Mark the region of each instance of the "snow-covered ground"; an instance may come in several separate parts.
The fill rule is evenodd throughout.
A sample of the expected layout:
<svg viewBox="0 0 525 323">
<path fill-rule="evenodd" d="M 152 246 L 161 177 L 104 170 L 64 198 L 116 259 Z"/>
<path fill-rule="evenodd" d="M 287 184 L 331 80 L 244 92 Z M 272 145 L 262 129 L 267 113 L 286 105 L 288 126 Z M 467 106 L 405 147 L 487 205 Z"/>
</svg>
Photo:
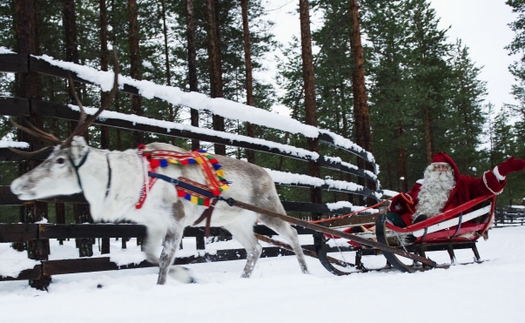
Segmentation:
<svg viewBox="0 0 525 323">
<path fill-rule="evenodd" d="M 157 268 L 152 268 L 54 276 L 48 293 L 29 288 L 26 281 L 0 282 L 0 322 L 199 322 L 227 323 L 287 322 L 412 322 L 523 322 L 525 298 L 525 226 L 492 229 L 489 240 L 478 242 L 478 248 L 485 262 L 411 274 L 396 272 L 375 272 L 338 277 L 327 272 L 316 259 L 307 257 L 310 275 L 301 274 L 295 256 L 261 259 L 250 279 L 239 278 L 245 260 L 188 265 L 199 283 L 183 284 L 172 280 L 165 286 L 156 286 Z M 0 270 L 17 265 L 26 255 L 10 252 L 8 244 L 0 244 Z M 123 252 L 113 247 L 112 259 L 123 261 L 142 257 L 133 243 L 129 243 L 129 248 Z M 52 243 L 52 259 L 72 256 L 76 252 L 70 244 L 61 246 Z M 466 251 L 457 252 L 458 261 L 472 261 L 472 252 Z M 439 262 L 444 262 L 448 257 L 444 251 L 431 255 Z M 382 256 L 369 256 L 364 262 L 384 263 Z M 191 241 L 186 243 L 181 255 L 192 253 Z"/>
</svg>

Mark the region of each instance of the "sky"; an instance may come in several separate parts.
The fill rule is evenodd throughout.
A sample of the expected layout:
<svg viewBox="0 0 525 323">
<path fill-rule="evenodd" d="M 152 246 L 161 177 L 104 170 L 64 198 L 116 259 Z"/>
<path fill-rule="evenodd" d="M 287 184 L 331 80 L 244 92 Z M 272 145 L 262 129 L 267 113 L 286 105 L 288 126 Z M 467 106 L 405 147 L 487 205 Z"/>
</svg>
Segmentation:
<svg viewBox="0 0 525 323">
<path fill-rule="evenodd" d="M 511 7 L 505 4 L 506 0 L 432 0 L 431 5 L 436 11 L 440 21 L 439 27 L 444 29 L 450 26 L 448 33 L 450 43 L 459 37 L 468 48 L 471 58 L 477 67 L 482 67 L 480 79 L 487 82 L 488 94 L 486 100 L 497 107 L 501 107 L 503 103 L 517 104 L 517 102 L 510 93 L 512 85 L 516 83 L 508 70 L 508 66 L 519 59 L 517 56 L 509 56 L 508 52 L 504 47 L 510 44 L 516 34 L 507 25 L 516 20 L 517 15 L 513 13 Z"/>
<path fill-rule="evenodd" d="M 517 103 L 510 93 L 511 87 L 515 82 L 513 77 L 508 70 L 508 66 L 519 58 L 510 56 L 504 47 L 510 44 L 515 34 L 507 25 L 516 19 L 517 15 L 512 12 L 511 8 L 505 4 L 505 0 L 430 0 L 431 7 L 435 9 L 440 22 L 438 26 L 442 29 L 451 28 L 447 33 L 449 43 L 455 43 L 456 39 L 460 38 L 463 44 L 469 48 L 470 56 L 475 66 L 482 69 L 479 78 L 487 83 L 488 94 L 485 99 L 485 103 L 491 102 L 498 109 L 505 103 L 515 104 Z M 275 23 L 274 32 L 280 42 L 287 43 L 292 36 L 299 34 L 299 23 L 298 18 L 294 18 L 298 4 L 298 0 L 268 0 L 268 14 Z M 320 26 L 313 17 L 312 22 L 312 30 Z M 316 14 L 311 11 L 312 17 Z"/>
</svg>

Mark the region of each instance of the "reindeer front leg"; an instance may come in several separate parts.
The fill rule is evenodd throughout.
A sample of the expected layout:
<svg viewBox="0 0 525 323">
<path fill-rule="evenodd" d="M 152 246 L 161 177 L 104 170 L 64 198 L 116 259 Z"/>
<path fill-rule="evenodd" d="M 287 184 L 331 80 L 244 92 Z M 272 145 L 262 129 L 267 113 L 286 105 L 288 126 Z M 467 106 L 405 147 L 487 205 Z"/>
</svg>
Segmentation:
<svg viewBox="0 0 525 323">
<path fill-rule="evenodd" d="M 166 283 L 168 273 L 175 257 L 175 254 L 182 238 L 182 230 L 177 228 L 174 232 L 170 230 L 166 235 L 163 244 L 163 248 L 159 260 L 159 272 L 157 284 L 162 285 Z"/>
</svg>

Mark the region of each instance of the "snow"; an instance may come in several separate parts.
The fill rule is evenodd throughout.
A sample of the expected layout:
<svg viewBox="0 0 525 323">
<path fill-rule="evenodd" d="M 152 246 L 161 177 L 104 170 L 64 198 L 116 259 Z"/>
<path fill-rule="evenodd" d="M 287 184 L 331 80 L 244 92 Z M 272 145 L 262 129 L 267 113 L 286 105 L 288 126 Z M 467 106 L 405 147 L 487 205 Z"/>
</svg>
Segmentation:
<svg viewBox="0 0 525 323">
<path fill-rule="evenodd" d="M 522 322 L 525 281 L 522 276 L 525 272 L 525 225 L 492 229 L 489 240 L 478 242 L 478 248 L 484 261 L 480 264 L 473 264 L 410 274 L 395 271 L 335 276 L 327 272 L 316 259 L 307 257 L 310 274 L 301 274 L 294 256 L 260 259 L 251 279 L 239 278 L 245 260 L 188 265 L 198 282 L 194 284 L 183 284 L 172 280 L 163 286 L 156 286 L 157 268 L 149 268 L 81 274 L 55 275 L 48 292 L 31 289 L 25 281 L 0 282 L 0 311 L 3 322 L 126 322 L 227 322 L 231 323 L 260 322 L 406 322 L 414 320 L 428 322 Z M 114 247 L 123 262 L 139 260 L 138 253 L 130 242 L 127 250 L 119 251 Z M 63 246 L 52 244 L 52 257 L 64 257 L 76 251 L 67 243 Z M 1 266 L 5 268 L 7 263 L 17 266 L 13 253 L 6 259 L 7 244 L 1 244 Z M 472 253 L 467 250 L 457 251 L 458 261 L 472 261 Z M 430 253 L 437 262 L 445 262 L 448 257 L 445 251 Z M 383 264 L 383 256 L 367 256 L 364 260 Z M 180 254 L 192 253 L 187 244 Z M 221 248 L 236 242 L 220 242 Z M 19 258 L 25 258 L 25 253 L 19 253 Z"/>
<path fill-rule="evenodd" d="M 14 54 L 16 53 L 2 46 L 0 46 L 0 54 Z"/>
<path fill-rule="evenodd" d="M 15 148 L 21 148 L 21 149 L 25 148 L 29 148 L 29 144 L 25 142 L 18 142 L 7 140 L 0 140 L 0 148 L 10 148 L 8 147 Z"/>
</svg>

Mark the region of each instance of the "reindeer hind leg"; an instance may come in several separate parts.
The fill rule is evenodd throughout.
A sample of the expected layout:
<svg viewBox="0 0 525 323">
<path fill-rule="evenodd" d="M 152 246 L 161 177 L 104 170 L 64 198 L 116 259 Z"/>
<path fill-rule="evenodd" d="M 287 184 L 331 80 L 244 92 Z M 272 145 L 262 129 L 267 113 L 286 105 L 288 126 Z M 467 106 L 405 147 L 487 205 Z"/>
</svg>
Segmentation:
<svg viewBox="0 0 525 323">
<path fill-rule="evenodd" d="M 291 225 L 284 221 L 280 219 L 265 215 L 260 215 L 259 219 L 267 226 L 272 229 L 284 238 L 291 246 L 298 260 L 300 267 L 301 271 L 306 274 L 308 273 L 308 269 L 302 248 L 300 244 L 297 232 Z"/>
<path fill-rule="evenodd" d="M 253 234 L 253 224 L 249 223 L 247 225 L 241 226 L 237 223 L 233 226 L 229 226 L 225 227 L 232 235 L 246 250 L 247 254 L 247 261 L 241 276 L 243 278 L 249 278 L 251 275 L 260 256 L 262 252 L 262 248 Z"/>
</svg>

